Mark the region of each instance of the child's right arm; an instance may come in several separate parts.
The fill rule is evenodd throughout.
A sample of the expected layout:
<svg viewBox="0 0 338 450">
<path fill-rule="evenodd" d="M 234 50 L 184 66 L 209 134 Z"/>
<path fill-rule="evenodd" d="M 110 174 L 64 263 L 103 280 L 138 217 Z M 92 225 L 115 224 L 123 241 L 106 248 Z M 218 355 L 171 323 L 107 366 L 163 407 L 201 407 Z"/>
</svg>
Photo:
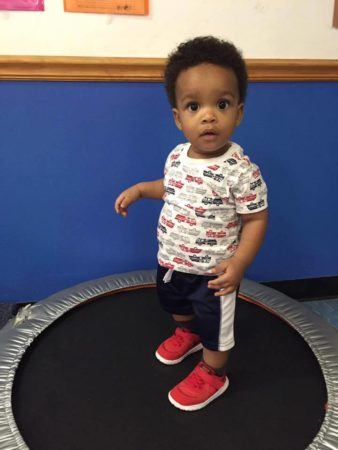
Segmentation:
<svg viewBox="0 0 338 450">
<path fill-rule="evenodd" d="M 164 194 L 164 189 L 163 178 L 155 181 L 149 182 L 142 182 L 132 186 L 121 193 L 118 197 L 115 202 L 115 211 L 125 217 L 127 216 L 129 204 L 130 205 L 135 202 L 141 198 L 145 198 L 162 199 Z"/>
</svg>

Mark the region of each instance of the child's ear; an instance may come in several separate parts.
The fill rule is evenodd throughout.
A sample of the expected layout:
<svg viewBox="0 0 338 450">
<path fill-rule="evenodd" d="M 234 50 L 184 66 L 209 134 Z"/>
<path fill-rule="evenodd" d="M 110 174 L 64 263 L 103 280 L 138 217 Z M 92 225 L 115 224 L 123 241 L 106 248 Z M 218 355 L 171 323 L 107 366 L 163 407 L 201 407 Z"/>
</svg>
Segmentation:
<svg viewBox="0 0 338 450">
<path fill-rule="evenodd" d="M 236 126 L 239 126 L 242 121 L 244 114 L 244 103 L 242 103 L 238 105 L 237 118 L 236 122 Z"/>
<path fill-rule="evenodd" d="M 179 130 L 182 130 L 182 126 L 181 123 L 178 109 L 174 108 L 172 110 L 176 126 L 177 126 Z"/>
</svg>

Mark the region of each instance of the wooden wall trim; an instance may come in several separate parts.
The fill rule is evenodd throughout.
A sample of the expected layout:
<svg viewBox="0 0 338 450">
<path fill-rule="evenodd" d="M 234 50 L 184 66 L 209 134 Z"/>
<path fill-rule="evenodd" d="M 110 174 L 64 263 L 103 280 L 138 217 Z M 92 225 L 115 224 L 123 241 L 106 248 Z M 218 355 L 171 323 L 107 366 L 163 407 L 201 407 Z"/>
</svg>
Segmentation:
<svg viewBox="0 0 338 450">
<path fill-rule="evenodd" d="M 141 81 L 152 82 L 161 81 L 165 62 L 165 58 L 119 58 L 97 57 L 65 57 L 43 56 L 0 56 L 0 80 L 37 80 L 60 81 L 118 81 L 133 82 Z M 273 59 L 248 59 L 247 62 L 250 81 L 338 81 L 338 60 L 327 60 Z"/>
</svg>

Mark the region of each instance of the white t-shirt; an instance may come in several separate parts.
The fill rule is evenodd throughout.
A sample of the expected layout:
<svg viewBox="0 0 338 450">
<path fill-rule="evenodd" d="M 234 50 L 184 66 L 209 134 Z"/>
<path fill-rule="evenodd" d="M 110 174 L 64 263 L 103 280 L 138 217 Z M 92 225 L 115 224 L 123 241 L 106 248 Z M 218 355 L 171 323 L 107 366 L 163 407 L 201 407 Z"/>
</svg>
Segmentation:
<svg viewBox="0 0 338 450">
<path fill-rule="evenodd" d="M 179 145 L 172 150 L 167 159 L 164 172 L 164 183 L 165 193 L 163 199 L 165 203 L 160 214 L 157 233 L 159 242 L 158 261 L 160 265 L 177 271 L 203 275 L 207 273 L 222 260 L 229 258 L 235 253 L 240 239 L 241 221 L 239 214 L 246 214 L 258 212 L 267 208 L 267 189 L 258 167 L 245 156 L 241 147 L 235 143 L 231 143 L 231 147 L 221 156 L 208 159 L 195 159 L 188 156 L 189 142 Z"/>
</svg>

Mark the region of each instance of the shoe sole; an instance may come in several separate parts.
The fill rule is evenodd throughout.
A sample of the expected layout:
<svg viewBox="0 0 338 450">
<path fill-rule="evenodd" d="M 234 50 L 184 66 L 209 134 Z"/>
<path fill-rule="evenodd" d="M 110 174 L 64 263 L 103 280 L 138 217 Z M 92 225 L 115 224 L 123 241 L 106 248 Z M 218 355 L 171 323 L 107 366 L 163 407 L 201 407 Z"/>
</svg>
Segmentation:
<svg viewBox="0 0 338 450">
<path fill-rule="evenodd" d="M 224 385 L 212 396 L 209 399 L 202 403 L 194 405 L 189 406 L 185 405 L 183 405 L 177 402 L 171 397 L 171 393 L 169 391 L 168 398 L 172 405 L 181 410 L 188 411 L 195 411 L 204 408 L 204 407 L 224 393 L 227 389 L 229 385 L 229 379 L 227 378 Z"/>
<path fill-rule="evenodd" d="M 155 355 L 158 360 L 164 364 L 168 365 L 172 365 L 180 363 L 182 361 L 188 356 L 202 349 L 203 347 L 201 343 L 200 343 L 191 349 L 185 354 L 182 357 L 175 360 L 168 360 L 164 358 L 156 351 Z"/>
</svg>

